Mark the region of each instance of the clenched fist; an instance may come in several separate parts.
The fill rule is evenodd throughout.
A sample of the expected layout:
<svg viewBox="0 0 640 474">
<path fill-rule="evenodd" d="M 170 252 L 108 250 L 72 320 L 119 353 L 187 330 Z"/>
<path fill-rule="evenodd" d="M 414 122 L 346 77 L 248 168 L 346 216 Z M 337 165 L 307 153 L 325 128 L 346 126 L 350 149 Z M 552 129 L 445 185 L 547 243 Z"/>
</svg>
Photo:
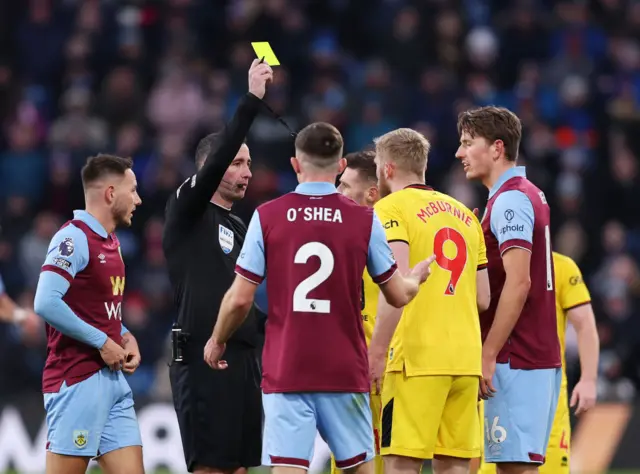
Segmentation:
<svg viewBox="0 0 640 474">
<path fill-rule="evenodd" d="M 256 58 L 252 63 L 248 75 L 249 92 L 261 99 L 264 97 L 266 90 L 266 84 L 273 80 L 273 72 L 272 67 Z"/>
</svg>

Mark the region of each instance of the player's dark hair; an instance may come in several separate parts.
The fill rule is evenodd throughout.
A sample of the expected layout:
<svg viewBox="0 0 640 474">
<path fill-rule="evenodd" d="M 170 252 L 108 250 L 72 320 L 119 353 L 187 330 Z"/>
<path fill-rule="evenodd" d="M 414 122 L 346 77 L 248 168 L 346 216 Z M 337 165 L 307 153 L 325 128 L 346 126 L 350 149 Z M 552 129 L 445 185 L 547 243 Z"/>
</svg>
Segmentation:
<svg viewBox="0 0 640 474">
<path fill-rule="evenodd" d="M 486 139 L 490 144 L 500 139 L 504 144 L 505 158 L 509 161 L 516 161 L 518 156 L 518 151 L 522 135 L 522 125 L 520 120 L 516 114 L 505 108 L 492 106 L 487 106 L 463 112 L 459 114 L 457 127 L 460 135 L 464 132 L 468 133 L 472 138 L 479 137 Z"/>
<path fill-rule="evenodd" d="M 328 123 L 322 122 L 317 122 L 309 125 L 299 132 L 295 141 L 295 146 L 296 150 L 304 154 L 310 161 L 315 166 L 322 168 L 332 165 L 339 160 L 342 156 L 344 142 L 342 136 L 336 127 Z"/>
<path fill-rule="evenodd" d="M 82 184 L 84 188 L 110 174 L 123 176 L 127 170 L 132 168 L 133 162 L 132 158 L 127 158 L 106 154 L 100 154 L 88 158 L 81 171 Z"/>
<path fill-rule="evenodd" d="M 209 134 L 200 140 L 197 147 L 195 157 L 195 162 L 198 169 L 202 167 L 208 157 L 215 153 L 223 141 L 224 132 L 220 131 Z M 246 145 L 246 139 L 242 141 Z"/>
<path fill-rule="evenodd" d="M 362 179 L 373 182 L 377 182 L 375 156 L 375 152 L 371 150 L 363 150 L 347 154 L 345 158 L 347 162 L 347 167 L 356 170 Z"/>
</svg>

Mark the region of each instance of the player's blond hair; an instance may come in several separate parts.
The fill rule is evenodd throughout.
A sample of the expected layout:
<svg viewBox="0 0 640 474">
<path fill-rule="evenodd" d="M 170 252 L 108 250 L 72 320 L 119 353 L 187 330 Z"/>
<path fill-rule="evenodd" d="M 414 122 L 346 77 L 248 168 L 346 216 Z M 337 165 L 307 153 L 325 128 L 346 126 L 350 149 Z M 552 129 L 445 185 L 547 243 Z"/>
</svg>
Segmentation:
<svg viewBox="0 0 640 474">
<path fill-rule="evenodd" d="M 420 175 L 424 173 L 427 165 L 428 155 L 431 146 L 429 142 L 421 133 L 409 128 L 399 128 L 374 139 L 376 149 L 376 153 L 379 158 L 382 154 L 387 159 L 394 163 L 402 170 Z"/>
</svg>

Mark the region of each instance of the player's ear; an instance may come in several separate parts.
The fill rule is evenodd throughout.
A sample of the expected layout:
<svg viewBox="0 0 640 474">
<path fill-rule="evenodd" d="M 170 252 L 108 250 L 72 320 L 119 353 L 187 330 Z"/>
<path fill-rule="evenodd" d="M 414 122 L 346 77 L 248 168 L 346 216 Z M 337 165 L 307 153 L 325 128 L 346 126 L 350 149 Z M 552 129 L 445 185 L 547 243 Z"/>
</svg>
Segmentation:
<svg viewBox="0 0 640 474">
<path fill-rule="evenodd" d="M 377 186 L 370 186 L 367 192 L 367 199 L 371 204 L 375 204 L 378 201 L 379 197 L 379 191 Z"/>
<path fill-rule="evenodd" d="M 498 159 L 500 157 L 504 155 L 504 142 L 499 139 L 495 141 L 494 142 L 493 146 L 494 150 L 494 159 Z"/>
<path fill-rule="evenodd" d="M 291 165 L 296 175 L 300 174 L 300 164 L 299 160 L 295 157 L 292 157 L 290 160 Z"/>
<path fill-rule="evenodd" d="M 115 187 L 112 185 L 106 187 L 105 192 L 105 198 L 107 203 L 110 204 L 115 200 Z"/>
<path fill-rule="evenodd" d="M 347 160 L 343 157 L 338 161 L 338 174 L 341 174 L 346 168 L 347 164 Z"/>
<path fill-rule="evenodd" d="M 386 179 L 392 179 L 395 173 L 395 163 L 385 162 L 383 165 L 383 172 Z"/>
</svg>

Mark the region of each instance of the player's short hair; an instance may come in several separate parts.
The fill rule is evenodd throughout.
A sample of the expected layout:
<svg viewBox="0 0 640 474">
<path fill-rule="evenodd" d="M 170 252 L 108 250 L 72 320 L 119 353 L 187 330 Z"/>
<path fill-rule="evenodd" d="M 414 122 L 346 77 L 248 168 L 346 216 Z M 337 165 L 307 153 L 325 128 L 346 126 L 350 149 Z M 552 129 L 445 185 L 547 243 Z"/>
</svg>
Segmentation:
<svg viewBox="0 0 640 474">
<path fill-rule="evenodd" d="M 459 114 L 457 128 L 460 135 L 464 132 L 468 133 L 472 138 L 479 137 L 486 139 L 490 144 L 500 139 L 504 144 L 504 148 L 505 158 L 509 161 L 516 161 L 518 156 L 518 151 L 522 135 L 522 125 L 518 116 L 506 108 L 491 106 L 483 107 L 465 111 Z"/>
<path fill-rule="evenodd" d="M 88 158 L 81 171 L 82 184 L 85 189 L 90 185 L 95 182 L 110 174 L 123 176 L 127 170 L 132 168 L 133 164 L 133 159 L 106 154 L 99 154 Z"/>
<path fill-rule="evenodd" d="M 424 174 L 431 145 L 424 135 L 417 131 L 409 128 L 399 128 L 374 139 L 376 150 L 376 154 L 384 153 L 386 157 L 392 161 L 402 169 L 417 174 Z"/>
<path fill-rule="evenodd" d="M 372 150 L 360 150 L 362 151 L 353 152 L 346 155 L 345 158 L 347 162 L 347 167 L 356 170 L 361 178 L 368 181 L 377 183 L 375 156 L 375 152 Z"/>
<path fill-rule="evenodd" d="M 296 151 L 302 153 L 309 162 L 314 166 L 318 168 L 326 168 L 338 162 L 342 157 L 344 142 L 342 136 L 336 127 L 328 123 L 322 122 L 317 122 L 309 125 L 299 132 L 295 141 L 295 147 Z"/>
<path fill-rule="evenodd" d="M 200 140 L 197 147 L 195 155 L 195 162 L 198 169 L 204 164 L 208 156 L 216 152 L 223 140 L 223 136 L 224 132 L 220 131 L 209 134 Z M 242 144 L 246 144 L 246 139 L 244 139 Z"/>
</svg>

